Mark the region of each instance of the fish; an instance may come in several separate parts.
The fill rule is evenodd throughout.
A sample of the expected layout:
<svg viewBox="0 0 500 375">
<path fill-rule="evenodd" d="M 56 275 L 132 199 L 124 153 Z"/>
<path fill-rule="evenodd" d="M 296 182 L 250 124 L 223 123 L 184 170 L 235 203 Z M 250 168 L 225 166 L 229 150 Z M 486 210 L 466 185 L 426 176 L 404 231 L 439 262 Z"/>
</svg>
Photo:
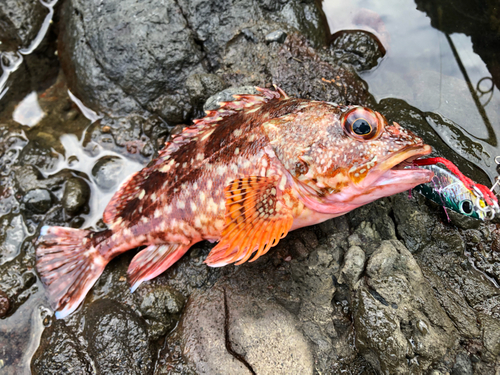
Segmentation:
<svg viewBox="0 0 500 375">
<path fill-rule="evenodd" d="M 130 264 L 127 273 L 132 293 L 143 282 L 161 274 L 182 257 L 192 245 L 203 240 L 217 242 L 204 262 L 209 266 L 217 267 L 254 261 L 265 254 L 292 230 L 318 223 L 343 214 L 377 199 L 404 191 L 431 180 L 434 172 L 424 169 L 407 170 L 403 167 L 413 160 L 429 154 L 432 150 L 422 139 L 394 122 L 390 125 L 382 114 L 365 107 L 289 97 L 282 89 L 257 88 L 258 94 L 234 95 L 234 101 L 221 102 L 219 109 L 210 111 L 169 141 L 150 164 L 127 179 L 114 195 L 104 211 L 103 219 L 109 228 L 99 232 L 55 226 L 43 226 L 36 244 L 36 267 L 56 317 L 63 318 L 75 311 L 111 259 L 128 250 L 146 246 L 135 255 Z"/>
<path fill-rule="evenodd" d="M 436 203 L 463 215 L 482 220 L 489 218 L 488 211 L 488 204 L 473 191 L 469 190 L 459 178 L 447 170 L 436 165 L 426 165 L 418 168 L 424 168 L 432 171 L 435 175 L 430 182 L 416 186 L 414 190 L 420 193 L 425 197 Z"/>
</svg>

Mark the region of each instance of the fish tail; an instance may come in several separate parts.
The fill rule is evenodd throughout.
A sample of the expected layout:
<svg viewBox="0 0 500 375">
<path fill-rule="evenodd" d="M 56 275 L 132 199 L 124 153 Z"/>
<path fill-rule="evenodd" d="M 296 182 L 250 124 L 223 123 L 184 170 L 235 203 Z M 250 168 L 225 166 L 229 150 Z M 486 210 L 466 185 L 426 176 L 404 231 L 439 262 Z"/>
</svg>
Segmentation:
<svg viewBox="0 0 500 375">
<path fill-rule="evenodd" d="M 80 304 L 103 271 L 109 260 L 104 258 L 98 251 L 98 244 L 103 240 L 109 237 L 108 231 L 96 233 L 89 231 L 63 227 L 54 227 L 44 226 L 41 230 L 36 249 L 36 267 L 47 293 L 49 301 L 55 313 L 57 319 L 64 318 L 73 312 Z"/>
</svg>

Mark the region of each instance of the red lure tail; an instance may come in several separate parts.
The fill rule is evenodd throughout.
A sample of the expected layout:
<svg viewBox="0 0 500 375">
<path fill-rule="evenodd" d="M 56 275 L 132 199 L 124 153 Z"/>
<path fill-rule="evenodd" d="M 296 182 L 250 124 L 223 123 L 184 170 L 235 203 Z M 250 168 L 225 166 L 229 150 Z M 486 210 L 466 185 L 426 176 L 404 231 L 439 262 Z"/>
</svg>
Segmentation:
<svg viewBox="0 0 500 375">
<path fill-rule="evenodd" d="M 80 304 L 103 271 L 109 260 L 102 257 L 96 247 L 100 241 L 96 241 L 91 231 L 60 227 L 52 227 L 44 226 L 41 230 L 40 236 L 37 242 L 36 257 L 36 267 L 47 292 L 49 301 L 55 313 L 57 319 L 64 318 L 73 312 Z M 99 236 L 103 239 L 107 236 Z"/>
<path fill-rule="evenodd" d="M 485 200 L 488 205 L 498 205 L 498 201 L 496 197 L 492 191 L 487 187 L 483 185 L 475 183 L 474 181 L 467 177 L 450 161 L 444 158 L 440 157 L 434 157 L 436 158 L 418 159 L 413 161 L 413 164 L 417 166 L 430 165 L 434 165 L 440 163 L 444 165 L 463 182 L 466 188 L 474 192 L 476 187 L 483 195 Z"/>
</svg>

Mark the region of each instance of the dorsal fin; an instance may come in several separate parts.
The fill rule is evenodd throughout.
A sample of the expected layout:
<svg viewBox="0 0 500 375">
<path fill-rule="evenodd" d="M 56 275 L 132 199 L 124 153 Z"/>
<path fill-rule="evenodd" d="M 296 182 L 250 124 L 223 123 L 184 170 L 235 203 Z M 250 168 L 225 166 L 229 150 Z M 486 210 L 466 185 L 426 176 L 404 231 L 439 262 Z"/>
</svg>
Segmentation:
<svg viewBox="0 0 500 375">
<path fill-rule="evenodd" d="M 172 137 L 172 140 L 165 143 L 165 147 L 159 152 L 159 157 L 166 161 L 168 157 L 184 145 L 190 142 L 195 138 L 202 139 L 204 135 L 217 125 L 226 117 L 233 115 L 237 112 L 257 105 L 261 105 L 273 99 L 283 100 L 289 98 L 287 94 L 280 88 L 275 86 L 277 91 L 273 91 L 265 88 L 254 87 L 260 94 L 234 94 L 235 101 L 220 102 L 220 109 L 214 110 L 206 111 L 206 116 L 200 119 L 193 120 L 194 125 L 184 128 L 181 133 Z"/>
<path fill-rule="evenodd" d="M 158 157 L 147 167 L 136 173 L 125 182 L 121 186 L 112 198 L 105 210 L 103 217 L 105 223 L 110 224 L 120 224 L 121 220 L 117 220 L 120 215 L 129 202 L 137 198 L 142 199 L 141 195 L 144 190 L 144 184 L 148 183 L 148 190 L 151 186 L 151 180 L 147 181 L 150 176 L 156 172 L 167 173 L 173 172 L 175 162 L 172 157 L 181 148 L 192 142 L 199 142 L 199 146 L 208 141 L 209 137 L 219 125 L 229 118 L 246 110 L 250 111 L 257 107 L 274 100 L 280 101 L 289 98 L 281 89 L 275 86 L 277 91 L 256 87 L 260 94 L 249 94 L 233 95 L 235 101 L 220 102 L 221 107 L 216 110 L 206 111 L 206 116 L 200 119 L 193 120 L 194 124 L 183 129 L 181 133 L 172 137 L 170 141 L 166 142 L 165 146 L 159 153 Z M 203 158 L 197 160 L 196 155 L 192 155 L 194 164 L 190 164 L 191 168 L 197 168 L 203 162 Z"/>
</svg>

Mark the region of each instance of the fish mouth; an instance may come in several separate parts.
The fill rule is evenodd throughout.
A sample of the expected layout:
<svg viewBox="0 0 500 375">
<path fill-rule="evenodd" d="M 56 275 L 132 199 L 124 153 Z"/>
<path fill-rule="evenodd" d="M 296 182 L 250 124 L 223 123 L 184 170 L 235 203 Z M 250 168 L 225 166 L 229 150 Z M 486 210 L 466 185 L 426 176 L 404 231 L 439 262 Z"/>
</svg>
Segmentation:
<svg viewBox="0 0 500 375">
<path fill-rule="evenodd" d="M 432 152 L 432 148 L 428 145 L 424 145 L 418 146 L 412 146 L 404 149 L 387 159 L 372 170 L 372 173 L 365 179 L 364 183 L 368 186 L 382 186 L 398 184 L 403 188 L 402 191 L 413 188 L 414 186 L 431 181 L 434 175 L 433 171 L 413 166 L 413 161 L 421 157 L 428 155 Z"/>
</svg>

